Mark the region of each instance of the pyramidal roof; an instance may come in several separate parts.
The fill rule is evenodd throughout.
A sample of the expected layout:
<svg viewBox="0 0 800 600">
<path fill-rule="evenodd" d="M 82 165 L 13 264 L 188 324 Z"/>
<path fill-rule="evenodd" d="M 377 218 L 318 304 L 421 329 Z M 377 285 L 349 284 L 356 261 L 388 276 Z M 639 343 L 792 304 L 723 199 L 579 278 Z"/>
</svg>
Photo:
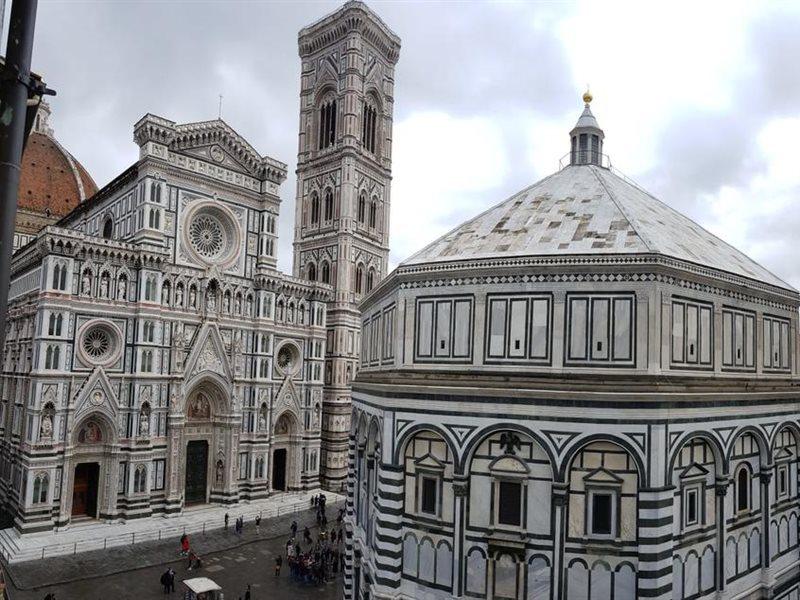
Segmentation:
<svg viewBox="0 0 800 600">
<path fill-rule="evenodd" d="M 573 145 L 572 164 L 545 178 L 452 230 L 407 259 L 401 266 L 502 257 L 621 254 L 660 254 L 791 290 L 791 286 L 741 252 L 634 184 L 603 166 L 596 156 L 581 160 Z M 595 122 L 590 125 L 602 134 Z"/>
</svg>

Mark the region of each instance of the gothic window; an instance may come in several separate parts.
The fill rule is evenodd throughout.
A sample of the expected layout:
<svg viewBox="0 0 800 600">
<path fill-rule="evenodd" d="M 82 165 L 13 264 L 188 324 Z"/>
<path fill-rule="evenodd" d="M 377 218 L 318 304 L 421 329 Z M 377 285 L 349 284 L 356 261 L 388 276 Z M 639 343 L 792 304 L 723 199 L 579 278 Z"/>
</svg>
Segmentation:
<svg viewBox="0 0 800 600">
<path fill-rule="evenodd" d="M 110 216 L 105 219 L 103 227 L 102 237 L 105 239 L 111 239 L 113 235 L 113 222 Z"/>
<path fill-rule="evenodd" d="M 328 188 L 325 192 L 324 211 L 324 217 L 325 221 L 331 221 L 333 217 L 333 192 Z"/>
<path fill-rule="evenodd" d="M 61 275 L 63 267 L 59 264 L 56 264 L 53 270 L 52 287 L 55 289 L 64 289 L 60 285 Z"/>
<path fill-rule="evenodd" d="M 366 204 L 366 197 L 362 194 L 359 198 L 358 204 L 357 213 L 358 222 L 362 224 L 366 223 L 365 222 Z"/>
<path fill-rule="evenodd" d="M 371 267 L 368 272 L 366 284 L 366 292 L 368 293 L 372 290 L 374 286 L 375 274 L 375 270 Z"/>
<path fill-rule="evenodd" d="M 143 493 L 146 491 L 147 469 L 146 465 L 138 465 L 135 470 L 134 475 L 134 493 Z"/>
<path fill-rule="evenodd" d="M 61 313 L 51 313 L 49 318 L 48 335 L 56 336 L 60 336 L 62 334 L 63 316 Z"/>
<path fill-rule="evenodd" d="M 323 283 L 330 284 L 330 266 L 328 262 L 324 261 L 322 265 L 321 274 L 321 278 Z"/>
<path fill-rule="evenodd" d="M 141 356 L 142 358 L 140 372 L 153 372 L 153 352 L 149 350 L 143 351 Z"/>
<path fill-rule="evenodd" d="M 377 109 L 369 103 L 365 102 L 362 114 L 362 129 L 361 142 L 366 150 L 374 154 L 376 150 Z"/>
<path fill-rule="evenodd" d="M 311 224 L 314 225 L 318 224 L 319 220 L 320 206 L 319 198 L 316 193 L 313 193 L 311 201 Z"/>
<path fill-rule="evenodd" d="M 376 227 L 377 219 L 377 201 L 373 199 L 370 205 L 369 214 L 369 227 L 374 229 Z"/>
<path fill-rule="evenodd" d="M 360 294 L 362 293 L 363 286 L 363 282 L 364 274 L 362 265 L 358 265 L 356 269 L 355 274 L 354 287 L 355 293 Z"/>
<path fill-rule="evenodd" d="M 747 511 L 750 507 L 750 471 L 746 465 L 742 465 L 739 469 L 736 478 L 736 508 L 737 512 Z"/>
<path fill-rule="evenodd" d="M 284 317 L 284 303 L 283 299 L 279 299 L 276 307 L 277 309 L 276 320 L 281 321 L 283 321 Z"/>
<path fill-rule="evenodd" d="M 319 110 L 319 130 L 318 149 L 322 150 L 334 144 L 336 137 L 337 104 L 335 99 L 331 98 L 323 102 Z"/>
<path fill-rule="evenodd" d="M 44 368 L 50 370 L 56 370 L 59 368 L 60 354 L 60 347 L 52 345 L 48 345 L 46 349 L 45 356 L 45 364 Z"/>
<path fill-rule="evenodd" d="M 47 502 L 49 483 L 49 476 L 45 473 L 40 473 L 35 478 L 33 486 L 33 493 L 32 504 L 42 504 Z"/>
<path fill-rule="evenodd" d="M 310 263 L 308 267 L 308 279 L 311 281 L 316 281 L 316 267 L 314 263 Z"/>
<path fill-rule="evenodd" d="M 154 342 L 154 331 L 155 327 L 153 321 L 144 321 L 143 326 L 143 334 L 142 338 L 144 342 Z"/>
</svg>

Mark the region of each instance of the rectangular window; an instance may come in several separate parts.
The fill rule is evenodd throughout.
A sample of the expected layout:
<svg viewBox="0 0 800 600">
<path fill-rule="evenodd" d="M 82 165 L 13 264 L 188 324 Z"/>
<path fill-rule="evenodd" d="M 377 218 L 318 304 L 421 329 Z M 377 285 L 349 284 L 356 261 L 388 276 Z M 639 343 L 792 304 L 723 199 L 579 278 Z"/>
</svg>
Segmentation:
<svg viewBox="0 0 800 600">
<path fill-rule="evenodd" d="M 778 497 L 782 497 L 788 494 L 788 465 L 782 465 L 778 467 L 777 493 Z"/>
<path fill-rule="evenodd" d="M 763 317 L 764 368 L 772 370 L 790 370 L 789 322 L 787 320 L 775 317 L 765 316 Z"/>
<path fill-rule="evenodd" d="M 531 313 L 530 352 L 531 358 L 549 360 L 549 340 L 548 338 L 550 303 L 549 299 L 533 299 L 531 302 Z"/>
<path fill-rule="evenodd" d="M 680 299 L 672 301 L 672 343 L 671 356 L 673 365 L 677 365 L 708 367 L 712 367 L 712 336 L 713 332 L 712 323 L 712 306 Z"/>
<path fill-rule="evenodd" d="M 688 527 L 699 523 L 699 490 L 696 486 L 692 488 L 687 488 L 684 493 L 684 525 Z"/>
<path fill-rule="evenodd" d="M 498 484 L 498 523 L 502 525 L 521 526 L 522 492 L 522 485 L 516 482 L 500 481 Z"/>
<path fill-rule="evenodd" d="M 119 463 L 118 476 L 118 488 L 117 492 L 120 494 L 124 494 L 126 492 L 127 474 L 127 463 L 123 461 Z"/>
<path fill-rule="evenodd" d="M 447 301 L 439 301 L 436 305 L 436 341 L 435 356 L 440 357 L 450 357 L 450 350 L 451 302 Z"/>
<path fill-rule="evenodd" d="M 164 487 L 165 459 L 158 459 L 153 461 L 152 470 L 152 476 L 151 489 L 155 491 L 162 490 L 164 489 Z"/>
<path fill-rule="evenodd" d="M 432 335 L 433 327 L 432 323 L 433 315 L 433 301 L 426 301 L 424 302 L 419 302 L 417 308 L 417 355 L 420 357 L 430 357 L 432 354 Z"/>
<path fill-rule="evenodd" d="M 684 362 L 684 352 L 685 346 L 684 342 L 685 320 L 685 304 L 681 302 L 673 302 L 672 307 L 672 361 L 678 363 Z"/>
<path fill-rule="evenodd" d="M 454 330 L 453 353 L 453 358 L 468 358 L 470 354 L 472 332 L 471 311 L 471 300 L 457 300 L 454 304 Z"/>
<path fill-rule="evenodd" d="M 504 298 L 503 300 L 490 300 L 489 354 L 490 357 L 504 357 L 506 322 L 506 308 L 507 302 Z"/>
<path fill-rule="evenodd" d="M 238 472 L 238 478 L 241 480 L 246 479 L 248 475 L 249 457 L 248 453 L 239 453 Z"/>
<path fill-rule="evenodd" d="M 573 362 L 595 364 L 599 363 L 632 364 L 634 360 L 635 320 L 633 294 L 615 294 L 568 297 L 568 326 L 566 363 Z"/>
<path fill-rule="evenodd" d="M 436 516 L 437 512 L 438 479 L 434 477 L 424 476 L 421 479 L 421 486 L 420 511 L 423 513 Z"/>
<path fill-rule="evenodd" d="M 722 316 L 723 320 L 723 367 L 738 370 L 753 370 L 755 366 L 752 359 L 755 345 L 754 328 L 755 318 L 753 314 L 742 310 L 727 308 L 723 308 Z"/>
<path fill-rule="evenodd" d="M 526 329 L 527 309 L 528 303 L 526 299 L 512 299 L 510 303 L 509 337 L 508 356 L 512 358 L 524 358 L 526 354 Z"/>
<path fill-rule="evenodd" d="M 463 362 L 471 357 L 472 321 L 472 298 L 437 298 L 435 299 L 417 299 L 416 343 L 415 341 L 416 359 L 429 359 L 425 362 L 443 362 L 458 361 Z"/>
<path fill-rule="evenodd" d="M 613 527 L 613 506 L 614 494 L 611 492 L 602 492 L 594 491 L 590 493 L 591 503 L 591 529 L 590 534 L 595 535 L 608 536 L 612 535 Z"/>
</svg>

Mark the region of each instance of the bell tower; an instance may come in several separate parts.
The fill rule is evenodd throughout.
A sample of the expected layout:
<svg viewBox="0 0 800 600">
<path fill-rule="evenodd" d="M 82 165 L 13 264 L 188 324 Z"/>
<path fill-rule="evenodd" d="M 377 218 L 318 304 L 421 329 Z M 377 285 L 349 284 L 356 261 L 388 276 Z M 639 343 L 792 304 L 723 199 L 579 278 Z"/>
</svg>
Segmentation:
<svg viewBox="0 0 800 600">
<path fill-rule="evenodd" d="M 400 40 L 362 1 L 349 1 L 333 13 L 300 31 L 298 40 L 301 62 L 301 89 L 294 250 L 294 276 L 328 283 L 334 288 L 333 300 L 328 304 L 327 321 L 326 365 L 322 427 L 321 482 L 329 489 L 343 489 L 346 480 L 351 403 L 351 382 L 357 371 L 360 346 L 360 301 L 388 272 L 392 124 L 394 93 L 394 68 L 399 56 Z"/>
</svg>

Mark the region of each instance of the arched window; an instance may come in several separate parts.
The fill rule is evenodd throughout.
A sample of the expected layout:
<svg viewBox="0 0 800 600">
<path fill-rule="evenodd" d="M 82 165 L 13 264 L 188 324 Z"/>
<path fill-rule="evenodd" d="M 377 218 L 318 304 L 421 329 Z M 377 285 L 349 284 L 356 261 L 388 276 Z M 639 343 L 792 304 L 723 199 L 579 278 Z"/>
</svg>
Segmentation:
<svg viewBox="0 0 800 600">
<path fill-rule="evenodd" d="M 155 218 L 156 212 L 154 209 L 150 209 L 149 214 L 149 226 L 150 228 L 154 228 L 156 227 L 155 222 Z"/>
<path fill-rule="evenodd" d="M 160 229 L 160 211 L 156 210 L 155 213 L 155 229 Z"/>
<path fill-rule="evenodd" d="M 750 483 L 751 479 L 749 470 L 746 466 L 742 466 L 737 473 L 736 482 L 736 502 L 737 512 L 749 510 L 750 506 Z"/>
<path fill-rule="evenodd" d="M 331 221 L 333 217 L 333 194 L 331 190 L 327 189 L 325 193 L 324 210 L 324 217 L 325 221 Z"/>
<path fill-rule="evenodd" d="M 134 493 L 144 493 L 146 490 L 147 466 L 139 464 L 136 468 L 134 475 Z"/>
<path fill-rule="evenodd" d="M 377 216 L 377 201 L 373 200 L 370 205 L 369 218 L 369 228 L 376 228 Z"/>
<path fill-rule="evenodd" d="M 103 231 L 102 236 L 104 239 L 111 239 L 113 234 L 113 222 L 110 216 L 105 219 L 103 227 Z"/>
<path fill-rule="evenodd" d="M 62 268 L 60 264 L 56 264 L 53 270 L 52 287 L 55 289 L 61 289 L 59 286 L 60 275 Z"/>
<path fill-rule="evenodd" d="M 279 321 L 283 321 L 284 315 L 284 303 L 283 299 L 279 299 L 276 306 L 277 310 L 276 319 Z"/>
<path fill-rule="evenodd" d="M 47 502 L 49 483 L 49 478 L 47 474 L 43 473 L 37 475 L 34 481 L 32 504 L 41 504 Z"/>
<path fill-rule="evenodd" d="M 358 222 L 363 224 L 365 222 L 366 214 L 366 200 L 363 194 L 359 197 L 357 213 Z"/>
<path fill-rule="evenodd" d="M 51 369 L 52 363 L 53 346 L 47 346 L 45 353 L 45 366 L 44 364 L 45 369 Z"/>
<path fill-rule="evenodd" d="M 56 315 L 53 313 L 51 313 L 49 319 L 48 331 L 48 335 L 55 335 L 56 323 Z"/>
<path fill-rule="evenodd" d="M 361 294 L 363 287 L 363 278 L 364 274 L 362 265 L 358 265 L 356 269 L 355 274 L 354 289 L 357 294 Z"/>
<path fill-rule="evenodd" d="M 329 264 L 326 260 L 322 265 L 321 274 L 321 279 L 323 283 L 330 284 L 330 268 Z"/>
<path fill-rule="evenodd" d="M 376 150 L 377 112 L 376 108 L 369 103 L 365 103 L 362 115 L 362 133 L 361 140 L 363 145 L 366 150 L 374 154 Z"/>
<path fill-rule="evenodd" d="M 375 272 L 373 268 L 370 268 L 368 272 L 366 286 L 366 291 L 369 292 L 373 289 L 375 280 Z"/>
<path fill-rule="evenodd" d="M 316 193 L 313 193 L 311 201 L 311 224 L 316 225 L 319 221 L 319 217 L 320 207 L 319 198 Z"/>
<path fill-rule="evenodd" d="M 308 267 L 308 279 L 311 281 L 316 281 L 316 267 L 314 263 L 310 263 Z"/>
<path fill-rule="evenodd" d="M 319 111 L 319 132 L 318 149 L 323 149 L 333 145 L 336 138 L 336 127 L 337 109 L 336 100 L 332 98 L 323 102 Z"/>
</svg>

